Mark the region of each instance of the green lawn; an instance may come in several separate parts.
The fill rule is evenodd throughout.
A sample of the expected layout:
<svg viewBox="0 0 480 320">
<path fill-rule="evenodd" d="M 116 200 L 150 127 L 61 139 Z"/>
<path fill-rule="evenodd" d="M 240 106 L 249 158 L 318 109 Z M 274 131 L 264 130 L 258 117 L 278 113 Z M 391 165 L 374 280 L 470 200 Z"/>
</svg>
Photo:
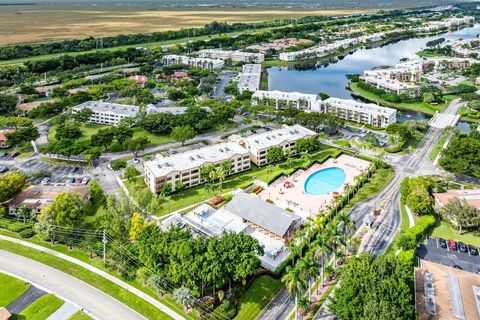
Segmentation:
<svg viewBox="0 0 480 320">
<path fill-rule="evenodd" d="M 10 303 L 14 301 L 19 297 L 26 291 L 27 291 L 30 286 L 29 284 L 25 284 L 25 282 L 21 280 L 2 273 L 0 273 L 0 282 L 1 286 L 0 295 L 0 307 L 4 307 L 9 305 Z"/>
<path fill-rule="evenodd" d="M 246 292 L 241 297 L 239 302 L 238 315 L 233 319 L 240 320 L 248 320 L 255 319 L 256 317 L 268 303 L 275 296 L 282 286 L 280 279 L 274 279 L 270 276 L 264 275 L 257 278 Z"/>
<path fill-rule="evenodd" d="M 436 143 L 432 149 L 429 154 L 429 159 L 433 162 L 441 151 L 443 147 L 443 146 L 447 139 L 447 135 L 445 133 L 441 135 L 441 136 L 437 143 Z"/>
<path fill-rule="evenodd" d="M 146 131 L 142 128 L 134 127 L 133 130 L 134 135 L 133 136 L 134 138 L 138 137 L 143 136 L 147 137 L 150 141 L 150 146 L 158 145 L 161 144 L 176 141 L 168 135 L 157 135 Z M 99 131 L 101 129 L 110 128 L 113 126 L 96 124 L 87 123 L 81 125 L 81 129 L 83 134 L 78 140 L 79 142 L 86 141 L 90 140 L 90 137 Z M 55 125 L 50 128 L 48 135 L 48 141 L 54 141 L 55 139 L 56 129 L 59 125 Z"/>
<path fill-rule="evenodd" d="M 63 305 L 64 301 L 60 299 L 52 294 L 46 294 L 35 301 L 19 314 L 19 319 L 32 320 L 44 320 L 46 319 L 59 308 Z"/>
<path fill-rule="evenodd" d="M 243 172 L 226 179 L 223 183 L 222 193 L 226 193 L 241 187 L 245 187 L 250 183 L 257 179 L 264 181 L 268 181 L 283 172 L 290 170 L 283 164 L 276 164 L 278 165 L 259 167 L 253 165 L 249 171 Z M 156 214 L 160 216 L 195 204 L 209 199 L 212 195 L 212 193 L 206 190 L 201 184 L 200 186 L 189 188 L 182 192 L 176 193 L 170 196 L 162 203 L 162 207 Z M 312 155 L 312 160 L 319 159 L 325 156 L 334 154 L 338 149 L 330 148 L 325 150 L 322 150 Z M 136 182 L 132 183 L 126 182 L 128 189 L 132 192 L 141 188 L 147 188 L 142 179 L 140 179 Z M 294 166 L 302 163 L 299 159 L 295 159 L 295 163 Z"/>
<path fill-rule="evenodd" d="M 446 222 L 442 221 L 441 223 L 436 226 L 431 235 L 433 237 L 440 237 L 446 239 L 452 239 L 456 241 L 460 241 L 466 244 L 472 245 L 480 247 L 480 231 L 474 232 L 465 233 L 461 235 L 457 233 L 457 232 L 451 225 Z"/>
<path fill-rule="evenodd" d="M 167 315 L 149 303 L 108 280 L 86 269 L 75 264 L 46 253 L 40 253 L 39 251 L 17 244 L 8 241 L 0 240 L 0 247 L 4 250 L 26 257 L 57 269 L 81 280 L 87 283 L 124 303 L 149 319 L 170 319 Z M 161 298 L 157 297 L 153 290 L 148 287 L 142 287 L 139 282 L 124 280 L 126 282 L 134 286 L 150 295 L 188 319 L 194 319 L 194 315 L 188 315 L 183 312 L 183 308 L 179 305 L 168 295 Z M 43 242 L 37 240 L 32 242 L 55 250 L 62 253 L 78 258 L 83 261 L 96 266 L 101 265 L 101 260 L 97 260 L 95 264 L 89 259 L 87 253 L 80 251 L 69 253 L 65 246 L 58 246 L 52 247 Z M 2 231 L 1 233 L 12 236 L 12 233 Z M 103 268 L 99 268 L 108 272 L 110 271 Z"/>
<path fill-rule="evenodd" d="M 78 311 L 78 312 L 71 316 L 68 320 L 91 320 L 92 318 L 81 311 Z"/>
<path fill-rule="evenodd" d="M 394 108 L 400 110 L 405 110 L 421 112 L 432 115 L 437 111 L 443 111 L 451 100 L 455 97 L 449 96 L 444 96 L 446 102 L 436 105 L 431 105 L 427 103 L 423 102 L 409 102 L 395 103 L 389 102 L 375 94 L 363 89 L 358 87 L 358 83 L 350 83 L 350 87 L 353 92 L 367 99 L 382 105 Z"/>
</svg>

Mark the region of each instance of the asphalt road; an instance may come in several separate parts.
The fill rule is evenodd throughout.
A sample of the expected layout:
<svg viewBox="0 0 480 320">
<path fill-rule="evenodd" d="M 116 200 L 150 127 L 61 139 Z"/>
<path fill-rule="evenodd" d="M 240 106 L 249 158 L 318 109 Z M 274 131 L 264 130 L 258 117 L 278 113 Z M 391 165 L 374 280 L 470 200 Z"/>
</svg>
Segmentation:
<svg viewBox="0 0 480 320">
<path fill-rule="evenodd" d="M 63 299 L 74 303 L 91 313 L 95 319 L 119 319 L 130 320 L 145 319 L 143 316 L 117 300 L 93 287 L 69 275 L 50 267 L 18 255 L 8 252 L 0 250 L 0 271 L 4 271 L 31 282 L 38 286 L 54 293 Z"/>
</svg>

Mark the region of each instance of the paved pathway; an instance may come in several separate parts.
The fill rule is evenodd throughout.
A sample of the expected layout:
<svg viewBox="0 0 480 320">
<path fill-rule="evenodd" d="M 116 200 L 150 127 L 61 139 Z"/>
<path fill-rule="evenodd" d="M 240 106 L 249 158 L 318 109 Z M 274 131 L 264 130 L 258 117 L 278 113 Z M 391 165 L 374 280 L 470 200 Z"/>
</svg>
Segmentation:
<svg viewBox="0 0 480 320">
<path fill-rule="evenodd" d="M 0 239 L 20 244 L 52 255 L 62 259 L 73 263 L 78 265 L 111 281 L 135 295 L 150 303 L 166 314 L 175 319 L 184 319 L 183 317 L 163 304 L 157 300 L 136 288 L 130 285 L 110 274 L 97 268 L 96 268 L 89 264 L 69 256 L 47 248 L 22 240 L 2 235 L 0 235 Z"/>
<path fill-rule="evenodd" d="M 47 318 L 47 320 L 63 320 L 68 319 L 74 314 L 80 310 L 78 307 L 69 302 L 65 302 L 63 305 Z"/>
<path fill-rule="evenodd" d="M 35 301 L 42 296 L 46 294 L 46 292 L 32 285 L 29 289 L 9 305 L 7 306 L 7 310 L 12 314 L 19 314 Z"/>
<path fill-rule="evenodd" d="M 129 307 L 108 295 L 86 283 L 58 270 L 22 256 L 5 251 L 0 250 L 0 270 L 7 273 L 31 282 L 36 286 L 50 292 L 54 292 L 57 296 L 63 300 L 75 302 L 80 307 L 86 310 L 96 319 L 140 320 L 147 319 Z"/>
</svg>

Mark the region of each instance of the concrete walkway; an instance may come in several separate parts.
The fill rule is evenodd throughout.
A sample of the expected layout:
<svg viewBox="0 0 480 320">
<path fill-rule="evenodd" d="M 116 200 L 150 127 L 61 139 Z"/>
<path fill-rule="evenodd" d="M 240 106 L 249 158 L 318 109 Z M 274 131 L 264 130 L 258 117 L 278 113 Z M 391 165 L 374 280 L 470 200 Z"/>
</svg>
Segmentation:
<svg viewBox="0 0 480 320">
<path fill-rule="evenodd" d="M 413 227 L 415 224 L 414 218 L 412 213 L 409 207 L 405 205 L 405 208 L 408 216 L 409 222 L 409 228 Z"/>
<path fill-rule="evenodd" d="M 47 320 L 63 320 L 68 319 L 74 314 L 80 310 L 77 306 L 74 305 L 69 302 L 65 302 L 63 305 L 47 318 Z"/>
<path fill-rule="evenodd" d="M 133 294 L 148 302 L 157 308 L 171 317 L 175 319 L 184 319 L 183 317 L 163 304 L 157 300 L 136 288 L 130 285 L 110 274 L 97 268 L 96 268 L 89 264 L 69 256 L 47 248 L 22 240 L 2 235 L 0 235 L 0 239 L 3 240 L 15 243 L 38 250 L 52 255 L 80 266 L 96 274 L 101 276 L 127 290 Z"/>
</svg>

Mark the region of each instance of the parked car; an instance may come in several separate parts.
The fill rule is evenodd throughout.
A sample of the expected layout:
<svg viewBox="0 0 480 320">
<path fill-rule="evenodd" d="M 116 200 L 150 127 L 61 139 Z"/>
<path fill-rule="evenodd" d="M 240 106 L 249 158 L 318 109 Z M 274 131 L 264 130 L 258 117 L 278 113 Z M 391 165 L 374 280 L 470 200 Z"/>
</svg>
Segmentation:
<svg viewBox="0 0 480 320">
<path fill-rule="evenodd" d="M 71 173 L 75 173 L 79 168 L 80 167 L 73 167 L 70 171 Z"/>
<path fill-rule="evenodd" d="M 457 243 L 453 240 L 449 239 L 451 240 L 448 240 L 448 248 L 451 250 L 457 250 Z"/>
<path fill-rule="evenodd" d="M 90 179 L 88 177 L 84 177 L 81 182 L 82 184 L 87 185 Z"/>
<path fill-rule="evenodd" d="M 0 173 L 4 173 L 10 170 L 9 169 L 9 168 L 5 166 L 0 166 Z"/>
<path fill-rule="evenodd" d="M 133 158 L 133 162 L 136 164 L 139 164 L 140 163 L 140 159 L 138 158 Z"/>
<path fill-rule="evenodd" d="M 50 178 L 46 177 L 42 179 L 41 182 L 42 185 L 48 184 L 50 182 Z"/>
<path fill-rule="evenodd" d="M 480 269 L 476 269 L 475 272 L 477 275 L 480 275 Z"/>
<path fill-rule="evenodd" d="M 439 246 L 442 248 L 447 248 L 447 241 L 445 239 L 439 238 Z"/>
<path fill-rule="evenodd" d="M 1 152 L 3 153 L 0 153 L 0 157 L 4 157 L 8 155 L 9 154 L 5 152 Z"/>
<path fill-rule="evenodd" d="M 469 244 L 468 249 L 471 255 L 479 256 L 477 255 L 479 255 L 479 251 L 478 248 L 470 245 Z"/>
<path fill-rule="evenodd" d="M 453 264 L 452 267 L 456 269 L 462 270 L 464 269 L 460 266 L 456 264 Z"/>
<path fill-rule="evenodd" d="M 113 170 L 111 165 L 110 162 L 107 166 L 108 169 Z"/>
<path fill-rule="evenodd" d="M 457 243 L 457 244 L 459 251 L 466 253 L 468 251 L 467 247 L 464 243 L 460 242 Z"/>
<path fill-rule="evenodd" d="M 15 152 L 11 154 L 11 157 L 17 157 L 19 154 L 19 152 Z"/>
</svg>

